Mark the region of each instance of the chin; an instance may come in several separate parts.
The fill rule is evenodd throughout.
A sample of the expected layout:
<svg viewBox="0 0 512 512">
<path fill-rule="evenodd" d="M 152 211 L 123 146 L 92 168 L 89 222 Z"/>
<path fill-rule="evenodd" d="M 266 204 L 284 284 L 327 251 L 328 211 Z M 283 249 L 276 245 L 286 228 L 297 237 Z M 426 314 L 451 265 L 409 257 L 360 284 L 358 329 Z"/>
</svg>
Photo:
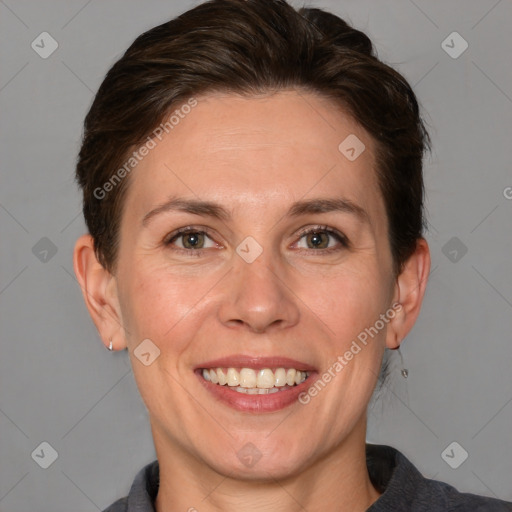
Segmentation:
<svg viewBox="0 0 512 512">
<path fill-rule="evenodd" d="M 259 442 L 259 448 L 249 440 L 235 444 L 242 446 L 237 451 L 232 444 L 220 453 L 213 454 L 210 452 L 204 459 L 213 470 L 224 476 L 249 481 L 267 481 L 286 479 L 305 470 L 304 466 L 311 457 L 309 453 L 305 453 L 303 447 L 298 447 L 297 453 L 291 452 L 285 448 L 284 443 L 267 443 L 266 447 L 261 446 L 262 437 L 258 437 L 255 442 Z"/>
</svg>

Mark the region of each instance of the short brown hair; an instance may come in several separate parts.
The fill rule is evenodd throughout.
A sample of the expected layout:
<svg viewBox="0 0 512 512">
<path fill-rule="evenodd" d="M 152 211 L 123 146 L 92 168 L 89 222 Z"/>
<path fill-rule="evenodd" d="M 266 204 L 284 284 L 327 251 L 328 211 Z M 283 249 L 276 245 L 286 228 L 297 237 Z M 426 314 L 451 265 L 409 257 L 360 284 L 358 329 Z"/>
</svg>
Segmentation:
<svg viewBox="0 0 512 512">
<path fill-rule="evenodd" d="M 284 0 L 210 0 L 140 35 L 108 72 L 85 119 L 83 140 L 77 163 L 76 177 L 83 191 L 83 212 L 88 229 L 93 238 L 98 259 L 111 273 L 115 270 L 120 222 L 127 188 L 130 182 L 129 175 L 108 189 L 108 201 L 96 192 L 112 178 L 134 149 L 151 138 L 153 132 L 178 104 L 202 93 L 223 92 L 251 95 L 296 88 L 319 94 L 336 102 L 371 135 L 376 144 L 377 176 L 387 211 L 390 245 L 396 275 L 400 272 L 404 263 L 413 252 L 424 229 L 422 161 L 425 149 L 430 147 L 429 138 L 421 118 L 415 94 L 403 76 L 377 58 L 369 38 L 336 16 L 316 8 L 295 9 Z"/>
</svg>

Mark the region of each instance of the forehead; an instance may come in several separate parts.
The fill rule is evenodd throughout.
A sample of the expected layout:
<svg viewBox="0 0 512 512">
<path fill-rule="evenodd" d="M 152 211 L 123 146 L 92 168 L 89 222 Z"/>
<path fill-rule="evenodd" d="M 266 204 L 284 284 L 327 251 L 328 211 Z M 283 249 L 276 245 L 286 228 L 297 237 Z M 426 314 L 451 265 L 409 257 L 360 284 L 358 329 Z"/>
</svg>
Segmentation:
<svg viewBox="0 0 512 512">
<path fill-rule="evenodd" d="M 171 195 L 177 195 L 212 200 L 229 205 L 235 211 L 243 207 L 273 209 L 285 208 L 291 202 L 310 196 L 342 196 L 358 204 L 376 219 L 382 216 L 384 206 L 376 181 L 373 140 L 357 123 L 330 100 L 309 93 L 297 91 L 285 91 L 269 95 L 243 97 L 232 94 L 210 94 L 197 98 L 197 105 L 180 116 L 178 122 L 160 139 L 154 139 L 155 146 L 136 166 L 130 177 L 131 183 L 126 201 L 129 205 L 128 212 L 134 212 L 139 218 Z"/>
</svg>

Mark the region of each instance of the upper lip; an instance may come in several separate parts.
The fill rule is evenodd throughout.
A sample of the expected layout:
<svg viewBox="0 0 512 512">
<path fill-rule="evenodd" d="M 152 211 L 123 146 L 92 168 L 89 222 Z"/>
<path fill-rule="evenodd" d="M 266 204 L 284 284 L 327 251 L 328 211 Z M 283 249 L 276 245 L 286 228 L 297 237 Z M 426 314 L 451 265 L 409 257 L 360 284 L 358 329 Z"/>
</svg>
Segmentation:
<svg viewBox="0 0 512 512">
<path fill-rule="evenodd" d="M 310 371 L 314 371 L 317 369 L 309 364 L 293 359 L 287 357 L 277 356 L 264 357 L 244 355 L 233 355 L 203 362 L 197 365 L 195 369 L 216 368 L 222 367 L 231 368 L 251 368 L 255 369 L 274 368 L 293 368 L 299 370 Z"/>
</svg>

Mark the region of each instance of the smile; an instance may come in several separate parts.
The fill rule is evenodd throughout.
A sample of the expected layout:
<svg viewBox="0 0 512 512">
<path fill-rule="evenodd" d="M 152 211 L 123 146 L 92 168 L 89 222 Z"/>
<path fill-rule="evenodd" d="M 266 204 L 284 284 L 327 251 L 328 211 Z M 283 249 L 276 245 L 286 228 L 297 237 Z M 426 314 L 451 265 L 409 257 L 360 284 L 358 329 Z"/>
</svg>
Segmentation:
<svg viewBox="0 0 512 512">
<path fill-rule="evenodd" d="M 273 369 L 269 368 L 256 369 L 250 368 L 226 368 L 218 367 L 216 368 L 206 368 L 202 369 L 201 374 L 204 380 L 220 386 L 225 386 L 230 388 L 234 391 L 247 394 L 269 394 L 284 391 L 302 383 L 308 378 L 310 372 L 298 370 L 291 368 L 277 368 Z"/>
<path fill-rule="evenodd" d="M 258 414 L 276 412 L 298 403 L 298 396 L 309 388 L 319 377 L 317 368 L 305 362 L 281 356 L 270 356 L 236 354 L 202 362 L 195 367 L 194 372 L 201 384 L 210 396 L 220 403 L 240 412 Z"/>
</svg>

